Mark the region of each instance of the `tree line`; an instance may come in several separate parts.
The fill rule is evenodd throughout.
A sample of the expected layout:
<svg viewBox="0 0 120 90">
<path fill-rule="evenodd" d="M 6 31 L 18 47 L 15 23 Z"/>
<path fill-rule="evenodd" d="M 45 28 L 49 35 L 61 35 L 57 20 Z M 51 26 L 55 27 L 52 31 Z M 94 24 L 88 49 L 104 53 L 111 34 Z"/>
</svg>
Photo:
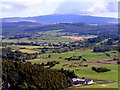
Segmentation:
<svg viewBox="0 0 120 90">
<path fill-rule="evenodd" d="M 30 54 L 26 53 L 22 53 L 22 52 L 18 50 L 14 51 L 13 52 L 11 48 L 3 48 L 2 51 L 2 57 L 3 59 L 7 59 L 12 60 L 25 62 L 25 60 L 30 60 L 34 59 L 38 57 L 39 53 L 34 53 Z"/>
<path fill-rule="evenodd" d="M 5 90 L 54 90 L 63 89 L 73 85 L 73 83 L 71 79 L 72 78 L 73 78 L 77 77 L 74 72 L 75 71 L 64 70 L 63 68 L 59 70 L 55 69 L 51 69 L 45 68 L 46 67 L 39 65 L 41 64 L 34 64 L 34 65 L 28 62 L 29 63 L 25 63 L 11 60 L 3 60 L 2 65 L 3 72 L 2 79 L 3 84 L 2 85 L 2 89 Z"/>
<path fill-rule="evenodd" d="M 99 68 L 95 67 L 92 67 L 92 70 L 98 73 L 99 73 L 103 72 L 101 73 L 111 71 L 111 69 L 109 69 L 102 67 L 97 67 Z"/>
</svg>

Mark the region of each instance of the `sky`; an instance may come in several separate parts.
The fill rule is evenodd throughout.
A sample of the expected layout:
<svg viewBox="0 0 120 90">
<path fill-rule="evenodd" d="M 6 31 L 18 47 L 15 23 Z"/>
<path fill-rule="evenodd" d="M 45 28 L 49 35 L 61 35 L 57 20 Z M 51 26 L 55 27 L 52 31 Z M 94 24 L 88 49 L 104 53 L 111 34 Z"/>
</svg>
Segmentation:
<svg viewBox="0 0 120 90">
<path fill-rule="evenodd" d="M 0 17 L 28 17 L 44 15 L 55 14 L 70 14 L 87 15 L 103 17 L 113 17 L 117 18 L 118 16 L 118 5 L 117 5 L 119 0 L 1 0 L 0 5 Z"/>
</svg>

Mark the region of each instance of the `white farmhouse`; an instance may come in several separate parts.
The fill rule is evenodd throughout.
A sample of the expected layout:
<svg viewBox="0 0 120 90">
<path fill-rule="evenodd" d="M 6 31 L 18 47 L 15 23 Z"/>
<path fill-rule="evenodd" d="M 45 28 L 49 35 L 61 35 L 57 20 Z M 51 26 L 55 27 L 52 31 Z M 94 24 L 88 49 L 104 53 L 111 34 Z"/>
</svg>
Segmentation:
<svg viewBox="0 0 120 90">
<path fill-rule="evenodd" d="M 73 78 L 72 79 L 73 83 L 76 85 L 77 84 L 90 85 L 95 83 L 93 80 L 87 79 Z"/>
</svg>

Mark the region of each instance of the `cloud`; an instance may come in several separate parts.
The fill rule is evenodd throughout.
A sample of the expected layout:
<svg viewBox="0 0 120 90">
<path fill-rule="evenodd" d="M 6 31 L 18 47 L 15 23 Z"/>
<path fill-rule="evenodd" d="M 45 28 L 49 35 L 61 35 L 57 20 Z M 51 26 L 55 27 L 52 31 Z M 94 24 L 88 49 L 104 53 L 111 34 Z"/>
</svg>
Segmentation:
<svg viewBox="0 0 120 90">
<path fill-rule="evenodd" d="M 4 0 L 2 1 L 3 5 L 4 3 L 17 4 L 25 6 L 32 6 L 42 2 L 44 0 Z"/>
<path fill-rule="evenodd" d="M 107 2 L 109 3 L 107 7 L 109 13 L 110 12 L 118 12 L 118 2 Z"/>
<path fill-rule="evenodd" d="M 82 10 L 85 11 L 86 11 L 86 12 L 91 14 L 100 13 L 113 12 L 117 12 L 117 3 L 113 2 L 107 2 L 104 0 L 102 0 L 98 2 L 94 2 L 93 6 L 92 6 L 86 10 Z"/>
<path fill-rule="evenodd" d="M 86 11 L 89 13 L 97 13 L 106 12 L 107 10 L 106 6 L 109 4 L 107 3 L 103 0 L 102 0 L 98 2 L 94 2 L 93 6 L 87 9 Z"/>
<path fill-rule="evenodd" d="M 2 4 L 1 7 L 3 9 L 8 10 L 13 8 L 14 7 L 8 4 Z"/>
<path fill-rule="evenodd" d="M 13 16 L 17 17 L 15 16 L 21 16 L 19 17 L 24 16 L 34 16 L 41 15 L 52 14 L 54 11 L 59 5 L 63 0 L 2 0 L 2 5 L 1 5 L 3 17 L 7 17 L 8 16 L 13 17 Z"/>
<path fill-rule="evenodd" d="M 93 0 L 83 0 L 85 1 L 81 0 L 2 0 L 2 5 L 1 5 L 3 16 L 4 17 L 13 16 L 11 17 L 16 16 L 31 16 L 44 15 L 56 13 L 65 14 L 78 14 L 93 15 L 101 13 L 112 12 L 117 12 L 116 9 L 117 8 L 116 4 L 110 3 L 108 2 L 111 1 L 115 2 L 119 0 L 95 0 L 97 1 Z"/>
<path fill-rule="evenodd" d="M 76 2 L 67 2 L 61 3 L 61 5 L 56 9 L 55 13 L 58 14 L 75 14 L 90 15 L 100 15 L 101 17 L 102 13 L 104 17 L 106 12 L 106 15 L 110 15 L 109 14 L 113 15 L 117 14 L 118 10 L 118 8 L 117 3 L 118 5 L 117 1 L 115 2 L 109 2 L 109 0 L 102 0 L 98 0 L 91 2 L 85 0 L 85 2 L 80 1 L 80 0 L 78 1 L 76 0 Z M 111 1 L 113 0 L 110 0 Z"/>
<path fill-rule="evenodd" d="M 46 5 L 56 2 L 58 3 L 62 1 L 63 0 L 4 0 L 1 2 L 6 3 L 10 3 L 17 4 L 29 7 L 29 6 L 33 6 L 41 4 L 48 4 Z"/>
<path fill-rule="evenodd" d="M 26 9 L 27 7 L 26 6 L 15 3 L 9 3 L 5 2 L 7 3 L 2 3 L 1 8 L 4 14 L 4 12 L 11 12 L 13 11 L 18 12 L 16 11 L 20 12 L 22 9 Z"/>
</svg>

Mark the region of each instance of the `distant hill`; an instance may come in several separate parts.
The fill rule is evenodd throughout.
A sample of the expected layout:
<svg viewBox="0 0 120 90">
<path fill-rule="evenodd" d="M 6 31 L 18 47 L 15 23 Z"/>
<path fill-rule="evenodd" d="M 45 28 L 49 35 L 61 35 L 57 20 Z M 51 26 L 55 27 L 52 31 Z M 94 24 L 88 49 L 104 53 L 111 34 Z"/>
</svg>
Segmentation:
<svg viewBox="0 0 120 90">
<path fill-rule="evenodd" d="M 60 14 L 56 15 L 52 14 L 54 15 L 48 15 L 32 17 L 25 17 L 21 18 L 17 17 L 9 18 L 3 18 L 2 21 L 2 33 L 5 35 L 12 32 L 17 32 L 22 33 L 20 32 L 26 33 L 24 32 L 31 33 L 35 33 L 39 32 L 44 31 L 56 30 L 63 29 L 63 32 L 70 32 L 82 34 L 113 34 L 117 34 L 117 24 L 107 24 L 110 23 L 117 22 L 117 19 L 115 18 L 96 17 L 90 16 L 75 15 L 69 14 Z M 55 23 L 57 24 L 54 24 Z"/>
<path fill-rule="evenodd" d="M 108 35 L 118 34 L 118 25 L 116 24 L 107 24 L 101 25 L 93 24 L 77 23 L 67 23 L 51 24 L 42 24 L 38 23 L 24 22 L 6 22 L 8 23 L 3 22 L 2 25 L 2 31 L 3 35 L 7 35 L 9 33 L 13 33 L 18 32 L 19 34 L 22 33 L 31 33 L 31 34 L 40 32 L 45 31 L 58 30 L 62 29 L 62 32 L 64 32 L 79 33 L 81 35 L 99 35 L 97 34 L 102 35 L 104 34 L 105 35 L 110 34 Z"/>
<path fill-rule="evenodd" d="M 35 27 L 44 25 L 44 24 L 36 22 L 24 21 L 16 22 L 18 21 L 9 20 L 5 21 L 7 20 L 3 20 L 2 23 L 2 34 L 7 34 L 9 32 L 23 32 L 25 29 L 30 28 L 34 28 Z"/>
<path fill-rule="evenodd" d="M 10 21 L 8 22 L 13 21 L 31 21 L 35 22 L 48 23 L 64 23 L 68 22 L 77 23 L 83 22 L 84 23 L 91 23 L 102 24 L 109 23 L 113 23 L 117 22 L 117 19 L 115 18 L 99 17 L 91 16 L 80 15 L 66 14 L 54 14 L 50 15 L 45 15 L 41 16 L 29 17 L 20 17 L 6 18 L 1 19 L 4 21 Z"/>
<path fill-rule="evenodd" d="M 98 35 L 99 34 L 100 35 L 107 34 L 105 35 L 110 34 L 108 35 L 118 34 L 118 25 L 116 24 L 112 24 L 98 25 L 94 24 L 96 25 L 92 24 L 94 25 L 90 24 L 78 23 L 62 23 L 58 24 L 53 24 L 42 26 L 40 26 L 32 28 L 24 29 L 25 32 L 32 32 L 30 33 L 36 32 L 47 31 L 54 30 L 58 30 L 62 29 L 62 32 L 66 32 L 79 33 L 80 35 L 84 34 L 83 35 L 91 34 L 89 35 Z"/>
</svg>

